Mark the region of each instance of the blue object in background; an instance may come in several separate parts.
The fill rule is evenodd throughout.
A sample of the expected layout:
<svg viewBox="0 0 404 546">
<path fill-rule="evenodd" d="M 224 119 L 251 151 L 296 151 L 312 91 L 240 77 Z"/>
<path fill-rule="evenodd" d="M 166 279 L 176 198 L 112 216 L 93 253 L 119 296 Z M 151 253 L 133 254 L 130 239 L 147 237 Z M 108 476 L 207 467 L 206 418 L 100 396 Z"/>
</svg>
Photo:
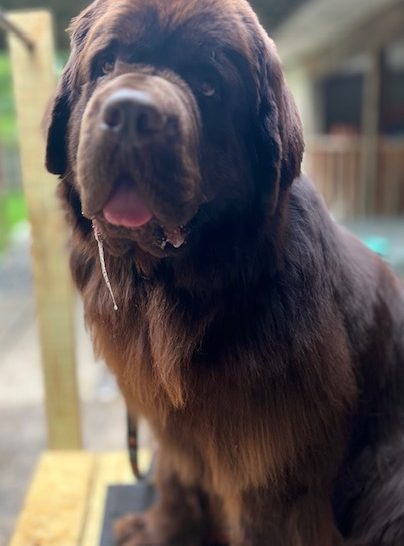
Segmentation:
<svg viewBox="0 0 404 546">
<path fill-rule="evenodd" d="M 363 238 L 362 237 L 362 241 L 369 249 L 378 254 L 382 257 L 386 259 L 390 256 L 391 250 L 391 245 L 389 240 L 383 237 L 377 236 L 367 236 Z"/>
</svg>

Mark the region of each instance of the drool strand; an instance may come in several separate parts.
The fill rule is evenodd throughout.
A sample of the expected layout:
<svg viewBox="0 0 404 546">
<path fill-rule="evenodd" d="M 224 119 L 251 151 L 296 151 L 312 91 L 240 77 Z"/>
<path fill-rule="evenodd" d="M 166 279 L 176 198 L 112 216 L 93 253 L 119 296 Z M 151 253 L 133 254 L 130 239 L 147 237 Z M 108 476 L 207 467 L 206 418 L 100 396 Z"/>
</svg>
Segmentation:
<svg viewBox="0 0 404 546">
<path fill-rule="evenodd" d="M 111 285 L 106 267 L 105 261 L 105 257 L 103 243 L 100 237 L 95 221 L 93 221 L 93 229 L 95 238 L 98 245 L 98 248 L 102 273 L 104 280 L 109 291 L 112 299 L 115 311 L 118 311 L 118 307 Z"/>
</svg>

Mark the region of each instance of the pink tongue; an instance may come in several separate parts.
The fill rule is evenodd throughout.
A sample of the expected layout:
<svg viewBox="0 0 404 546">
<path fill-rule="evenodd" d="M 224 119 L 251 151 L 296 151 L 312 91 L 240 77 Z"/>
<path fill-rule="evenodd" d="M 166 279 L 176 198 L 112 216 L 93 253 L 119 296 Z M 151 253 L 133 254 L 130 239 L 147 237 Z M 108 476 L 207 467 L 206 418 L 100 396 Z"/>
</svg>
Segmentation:
<svg viewBox="0 0 404 546">
<path fill-rule="evenodd" d="M 132 228 L 140 227 L 148 223 L 152 218 L 152 214 L 144 202 L 131 184 L 124 183 L 119 185 L 109 201 L 105 206 L 103 210 L 105 219 L 111 224 Z"/>
</svg>

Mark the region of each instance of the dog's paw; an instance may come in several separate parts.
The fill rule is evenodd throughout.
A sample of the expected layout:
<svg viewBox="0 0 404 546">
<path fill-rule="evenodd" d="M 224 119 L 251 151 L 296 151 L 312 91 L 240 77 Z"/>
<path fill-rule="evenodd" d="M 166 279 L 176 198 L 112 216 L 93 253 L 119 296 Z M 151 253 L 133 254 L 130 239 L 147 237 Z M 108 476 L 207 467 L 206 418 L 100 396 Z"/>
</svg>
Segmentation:
<svg viewBox="0 0 404 546">
<path fill-rule="evenodd" d="M 147 529 L 146 519 L 144 515 L 129 515 L 114 521 L 114 532 L 116 539 L 116 546 L 161 546 L 152 541 Z"/>
<path fill-rule="evenodd" d="M 116 546 L 193 546 L 212 545 L 204 540 L 204 533 L 199 529 L 190 525 L 189 521 L 177 520 L 171 516 L 163 515 L 157 510 L 151 510 L 142 514 L 128 515 L 115 521 L 114 524 L 114 533 L 116 540 Z"/>
</svg>

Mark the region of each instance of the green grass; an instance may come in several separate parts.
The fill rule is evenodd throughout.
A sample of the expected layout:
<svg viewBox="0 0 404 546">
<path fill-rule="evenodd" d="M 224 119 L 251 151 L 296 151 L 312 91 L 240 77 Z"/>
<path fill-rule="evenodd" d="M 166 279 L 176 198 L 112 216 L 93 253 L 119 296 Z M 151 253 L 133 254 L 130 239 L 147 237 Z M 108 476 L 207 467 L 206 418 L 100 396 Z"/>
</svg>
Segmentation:
<svg viewBox="0 0 404 546">
<path fill-rule="evenodd" d="M 15 148 L 18 144 L 17 125 L 14 105 L 11 68 L 10 60 L 7 52 L 0 52 L 0 145 L 4 148 Z M 11 238 L 14 229 L 21 221 L 25 220 L 27 216 L 25 203 L 22 191 L 17 189 L 0 194 L 0 253 L 6 248 Z M 68 55 L 65 51 L 57 54 L 57 72 L 60 73 Z M 15 185 L 18 186 L 18 180 Z"/>
<path fill-rule="evenodd" d="M 25 220 L 27 216 L 26 206 L 23 194 L 18 191 L 11 191 L 4 194 L 0 195 L 0 252 L 6 248 L 14 230 L 18 224 Z"/>
<path fill-rule="evenodd" d="M 0 140 L 2 147 L 13 147 L 17 145 L 17 130 L 13 99 L 11 72 L 10 61 L 7 54 L 3 53 L 0 56 Z M 11 237 L 13 230 L 18 223 L 26 218 L 26 212 L 24 200 L 21 191 L 15 190 L 0 194 L 0 252 L 5 249 Z"/>
<path fill-rule="evenodd" d="M 12 89 L 11 70 L 9 58 L 7 54 L 0 54 L 0 123 L 0 140 L 8 144 L 15 144 L 17 141 L 17 132 Z"/>
</svg>

